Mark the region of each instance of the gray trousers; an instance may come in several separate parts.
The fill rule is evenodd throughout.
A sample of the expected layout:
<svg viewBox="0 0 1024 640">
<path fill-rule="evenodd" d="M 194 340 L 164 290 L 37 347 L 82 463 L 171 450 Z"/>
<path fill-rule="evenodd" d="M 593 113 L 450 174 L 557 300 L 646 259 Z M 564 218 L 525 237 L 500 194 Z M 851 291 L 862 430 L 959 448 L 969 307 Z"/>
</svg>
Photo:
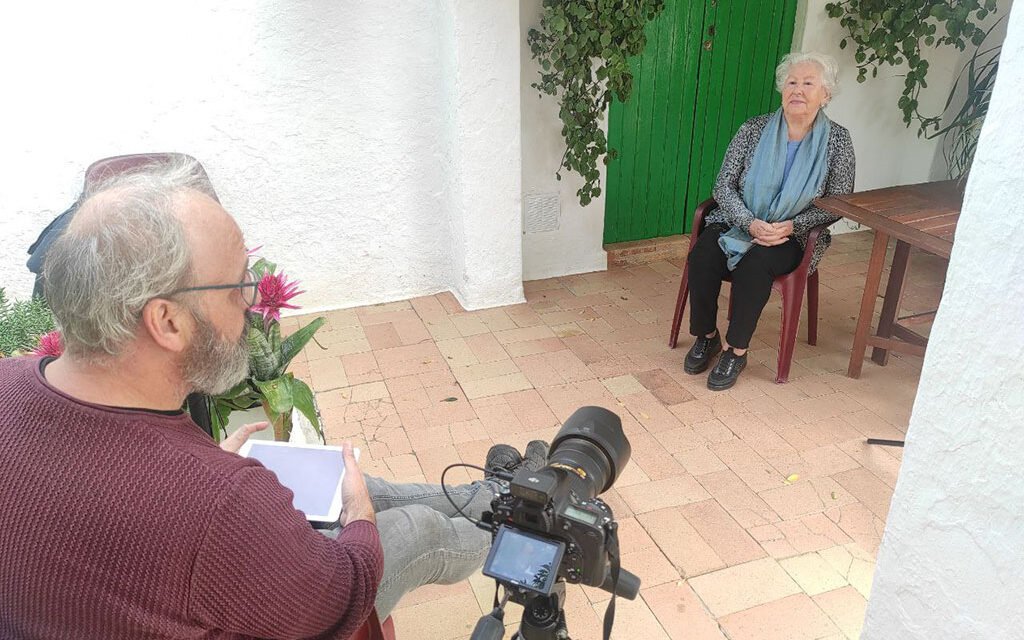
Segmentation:
<svg viewBox="0 0 1024 640">
<path fill-rule="evenodd" d="M 483 565 L 491 544 L 491 535 L 460 516 L 445 496 L 439 484 L 398 484 L 367 475 L 365 479 L 373 503 L 384 555 L 384 569 L 376 600 L 376 609 L 382 621 L 391 613 L 403 595 L 425 584 L 454 584 L 467 578 Z M 483 511 L 490 510 L 491 500 L 499 490 L 498 484 L 490 481 L 478 481 L 470 484 L 448 487 L 448 493 L 469 517 L 479 519 Z M 332 537 L 338 534 L 338 529 L 324 533 Z"/>
</svg>

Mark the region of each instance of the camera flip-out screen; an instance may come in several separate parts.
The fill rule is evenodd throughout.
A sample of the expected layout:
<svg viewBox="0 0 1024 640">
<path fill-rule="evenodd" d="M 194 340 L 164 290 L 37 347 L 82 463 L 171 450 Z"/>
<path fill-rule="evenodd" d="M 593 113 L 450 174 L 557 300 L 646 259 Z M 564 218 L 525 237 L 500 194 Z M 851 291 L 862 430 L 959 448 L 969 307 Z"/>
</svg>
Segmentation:
<svg viewBox="0 0 1024 640">
<path fill-rule="evenodd" d="M 550 593 L 556 579 L 565 547 L 564 542 L 554 541 L 501 526 L 483 568 L 483 574 L 497 580 L 507 582 L 546 595 Z"/>
</svg>

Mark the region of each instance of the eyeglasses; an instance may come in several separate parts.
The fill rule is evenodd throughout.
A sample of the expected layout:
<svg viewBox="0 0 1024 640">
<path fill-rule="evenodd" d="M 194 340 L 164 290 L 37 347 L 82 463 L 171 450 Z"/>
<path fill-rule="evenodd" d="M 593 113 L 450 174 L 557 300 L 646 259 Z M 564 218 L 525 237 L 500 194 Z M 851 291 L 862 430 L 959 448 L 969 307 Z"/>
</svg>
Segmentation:
<svg viewBox="0 0 1024 640">
<path fill-rule="evenodd" d="M 241 282 L 234 284 L 210 285 L 190 287 L 178 289 L 165 294 L 167 296 L 188 292 L 196 291 L 217 290 L 233 289 L 237 288 L 241 290 L 241 294 L 247 308 L 252 306 L 256 303 L 258 295 L 258 289 L 260 278 L 251 268 L 246 270 L 245 274 Z"/>
</svg>

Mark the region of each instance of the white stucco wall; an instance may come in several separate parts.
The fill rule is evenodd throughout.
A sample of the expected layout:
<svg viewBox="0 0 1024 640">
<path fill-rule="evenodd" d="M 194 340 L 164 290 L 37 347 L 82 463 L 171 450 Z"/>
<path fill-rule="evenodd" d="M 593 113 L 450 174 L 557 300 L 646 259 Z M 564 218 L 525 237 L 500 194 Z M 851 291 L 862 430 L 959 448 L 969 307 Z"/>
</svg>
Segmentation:
<svg viewBox="0 0 1024 640">
<path fill-rule="evenodd" d="M 446 111 L 455 116 L 448 122 L 456 160 L 451 173 L 452 193 L 458 195 L 459 205 L 453 208 L 457 241 L 462 241 L 462 261 L 455 261 L 452 276 L 453 289 L 468 309 L 523 302 L 521 224 L 521 177 L 520 64 L 519 8 L 516 2 L 478 2 L 474 0 L 457 0 L 453 17 L 454 72 L 445 81 L 454 83 L 453 102 Z"/>
<path fill-rule="evenodd" d="M 797 51 L 816 51 L 834 56 L 840 64 L 840 93 L 827 109 L 829 117 L 850 130 L 858 158 L 856 189 L 863 190 L 944 178 L 943 171 L 933 172 L 933 161 L 939 149 L 938 142 L 917 138 L 916 127 L 908 129 L 903 122 L 897 103 L 904 86 L 903 72 L 892 67 L 882 67 L 877 78 L 870 77 L 863 83 L 856 83 L 857 70 L 852 42 L 845 50 L 838 48 L 845 31 L 837 20 L 829 18 L 825 11 L 826 0 L 800 0 L 793 48 Z M 960 53 L 951 47 L 944 47 L 927 53 L 930 65 L 928 76 L 929 88 L 922 92 L 922 113 L 932 113 L 941 109 L 960 64 Z"/>
<path fill-rule="evenodd" d="M 522 301 L 520 232 L 519 21 L 516 3 L 489 5 L 486 11 L 470 0 L 307 3 L 235 0 L 213 4 L 190 0 L 168 4 L 105 0 L 90 3 L 20 4 L 0 8 L 0 60 L 6 97 L 0 123 L 2 182 L 0 186 L 0 282 L 18 297 L 32 290 L 24 252 L 41 228 L 77 196 L 85 166 L 100 157 L 134 152 L 176 150 L 196 155 L 206 167 L 225 206 L 237 217 L 250 243 L 260 245 L 310 292 L 301 302 L 309 309 L 350 306 L 452 290 L 468 308 Z"/>
<path fill-rule="evenodd" d="M 1024 81 L 1024 9 L 1017 7 L 1012 11 L 999 74 L 967 189 L 941 306 L 934 324 L 907 436 L 907 444 L 878 560 L 862 639 L 871 640 L 1019 639 L 1024 636 L 1024 481 L 1024 278 L 1024 251 L 1019 240 L 1024 234 L 1024 208 L 1020 196 L 1021 167 L 1024 163 L 1024 139 L 1019 133 Z"/>
<path fill-rule="evenodd" d="M 557 195 L 560 206 L 558 229 L 528 233 L 524 224 L 522 239 L 523 255 L 523 280 L 531 280 L 607 269 L 607 255 L 603 248 L 603 235 L 605 200 L 603 193 L 585 207 L 580 205 L 576 192 L 584 182 L 577 174 L 563 170 L 561 182 L 555 176 L 566 146 L 561 133 L 562 122 L 558 117 L 559 105 L 552 96 L 538 97 L 539 92 L 529 85 L 539 79 L 539 66 L 533 59 L 526 41 L 528 30 L 539 26 L 542 0 L 522 0 L 520 4 L 521 40 L 522 44 L 520 59 L 522 80 L 521 107 L 523 129 L 522 148 L 522 186 L 525 204 L 530 195 Z M 601 184 L 604 189 L 604 167 L 601 163 Z M 607 118 L 603 123 L 607 131 Z M 524 209 L 524 221 L 528 212 Z"/>
<path fill-rule="evenodd" d="M 855 47 L 851 42 L 844 51 L 838 46 L 845 32 L 837 20 L 828 17 L 824 7 L 829 0 L 799 0 L 793 45 L 794 51 L 816 51 L 834 56 L 840 64 L 840 93 L 826 111 L 832 119 L 850 130 L 858 159 L 856 186 L 857 191 L 946 179 L 947 175 L 939 140 L 929 140 L 917 137 L 917 126 L 905 127 L 897 103 L 904 86 L 903 70 L 882 66 L 876 79 L 870 77 L 863 83 L 856 83 L 857 69 L 854 57 Z M 921 112 L 930 115 L 940 111 L 969 52 L 962 53 L 949 46 L 927 50 L 926 57 L 930 64 L 927 79 L 929 86 L 921 94 Z M 1007 13 L 1011 0 L 998 0 L 999 10 L 985 24 Z M 855 229 L 856 225 L 839 223 L 835 227 L 836 231 Z"/>
</svg>

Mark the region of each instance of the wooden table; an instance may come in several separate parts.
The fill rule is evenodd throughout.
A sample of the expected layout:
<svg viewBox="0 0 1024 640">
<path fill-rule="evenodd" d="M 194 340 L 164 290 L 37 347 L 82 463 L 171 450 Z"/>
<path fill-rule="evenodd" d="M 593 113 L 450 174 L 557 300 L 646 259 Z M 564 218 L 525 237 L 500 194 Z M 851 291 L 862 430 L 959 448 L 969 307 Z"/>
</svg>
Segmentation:
<svg viewBox="0 0 1024 640">
<path fill-rule="evenodd" d="M 872 361 L 884 366 L 887 362 L 889 350 L 924 356 L 927 339 L 902 324 L 929 321 L 935 316 L 933 311 L 897 318 L 909 261 L 910 247 L 916 247 L 946 259 L 950 257 L 963 196 L 962 187 L 957 181 L 943 181 L 887 188 L 816 200 L 817 207 L 857 222 L 874 230 L 875 234 L 848 370 L 849 377 L 859 378 L 867 346 L 873 346 Z M 890 237 L 895 238 L 896 244 L 877 332 L 869 336 L 869 331 Z"/>
</svg>

